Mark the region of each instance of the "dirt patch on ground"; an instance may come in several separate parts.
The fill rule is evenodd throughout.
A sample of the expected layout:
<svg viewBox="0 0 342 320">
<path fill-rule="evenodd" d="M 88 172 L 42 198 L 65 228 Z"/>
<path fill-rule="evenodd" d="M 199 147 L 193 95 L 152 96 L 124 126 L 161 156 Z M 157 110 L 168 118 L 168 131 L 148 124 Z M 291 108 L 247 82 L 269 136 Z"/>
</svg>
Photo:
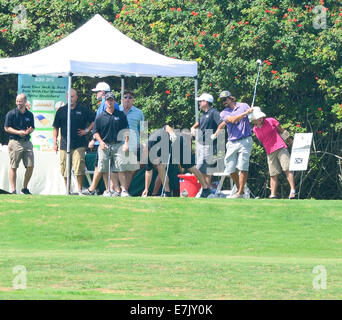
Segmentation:
<svg viewBox="0 0 342 320">
<path fill-rule="evenodd" d="M 111 239 L 106 239 L 106 241 L 122 241 L 133 240 L 136 238 L 115 238 Z"/>
<path fill-rule="evenodd" d="M 0 287 L 0 292 L 9 292 L 13 291 L 13 288 Z"/>
<path fill-rule="evenodd" d="M 2 202 L 15 203 L 23 203 L 26 201 L 22 200 L 18 200 L 8 199 L 9 200 L 5 200 Z"/>
<path fill-rule="evenodd" d="M 115 294 L 120 294 L 125 295 L 127 292 L 123 290 L 116 290 L 104 288 L 100 288 L 95 290 L 102 293 Z"/>
</svg>

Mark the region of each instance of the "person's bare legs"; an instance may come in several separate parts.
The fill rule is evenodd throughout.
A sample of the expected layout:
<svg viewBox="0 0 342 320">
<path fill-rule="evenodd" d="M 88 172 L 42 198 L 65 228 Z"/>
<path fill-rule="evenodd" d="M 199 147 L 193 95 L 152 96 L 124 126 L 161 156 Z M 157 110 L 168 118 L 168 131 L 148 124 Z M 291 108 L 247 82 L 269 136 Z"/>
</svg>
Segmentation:
<svg viewBox="0 0 342 320">
<path fill-rule="evenodd" d="M 25 173 L 23 185 L 24 190 L 26 188 L 27 188 L 29 182 L 32 176 L 33 171 L 33 167 L 27 167 Z"/>
<path fill-rule="evenodd" d="M 84 178 L 84 175 L 77 175 L 76 178 L 78 186 L 78 191 L 82 191 Z"/>
<path fill-rule="evenodd" d="M 208 187 L 212 186 L 211 185 L 212 176 L 210 175 L 203 174 L 205 180 Z"/>
<path fill-rule="evenodd" d="M 205 189 L 209 188 L 209 186 L 211 185 L 207 184 L 207 182 L 204 175 L 194 166 L 190 168 L 189 167 L 188 171 L 195 175 L 201 185 L 203 189 Z"/>
<path fill-rule="evenodd" d="M 15 168 L 10 168 L 9 173 L 9 179 L 12 190 L 12 192 L 16 190 L 16 178 L 17 174 L 16 176 L 17 169 Z"/>
<path fill-rule="evenodd" d="M 121 186 L 121 190 L 123 191 L 127 191 L 128 192 L 127 188 L 127 184 L 125 172 L 118 172 L 118 178 Z"/>
<path fill-rule="evenodd" d="M 159 190 L 162 185 L 161 179 L 158 173 L 158 176 L 156 178 L 154 188 L 152 194 L 152 196 L 156 196 L 157 195 Z"/>
<path fill-rule="evenodd" d="M 241 195 L 244 193 L 244 187 L 247 181 L 248 175 L 248 171 L 241 171 L 239 177 L 239 186 L 238 191 L 237 193 Z"/>
<path fill-rule="evenodd" d="M 236 186 L 237 190 L 239 190 L 240 183 L 239 180 L 239 176 L 238 171 L 236 171 L 231 174 L 230 175 L 231 178 Z"/>
<path fill-rule="evenodd" d="M 285 171 L 286 177 L 289 183 L 291 189 L 290 192 L 289 198 L 292 199 L 290 198 L 295 198 L 295 189 L 294 176 L 292 171 Z"/>
<path fill-rule="evenodd" d="M 126 175 L 127 189 L 129 189 L 129 187 L 132 181 L 134 176 L 137 171 L 126 171 Z"/>
<path fill-rule="evenodd" d="M 95 191 L 96 188 L 99 182 L 103 176 L 103 173 L 98 171 L 99 170 L 94 170 L 94 174 L 92 182 L 88 189 L 88 190 L 92 192 Z"/>
<path fill-rule="evenodd" d="M 120 186 L 118 173 L 116 172 L 111 172 L 111 190 L 113 190 L 119 193 L 121 192 Z"/>
<path fill-rule="evenodd" d="M 270 177 L 270 185 L 271 193 L 270 197 L 275 197 L 277 196 L 278 180 L 278 175 L 275 175 Z"/>
<path fill-rule="evenodd" d="M 161 163 L 159 165 L 155 166 L 158 172 L 160 179 L 163 185 L 165 180 L 165 186 L 164 191 L 166 192 L 170 192 L 169 183 L 169 179 L 167 175 L 166 174 L 166 165 Z M 165 179 L 165 174 L 166 176 L 166 182 Z"/>
</svg>

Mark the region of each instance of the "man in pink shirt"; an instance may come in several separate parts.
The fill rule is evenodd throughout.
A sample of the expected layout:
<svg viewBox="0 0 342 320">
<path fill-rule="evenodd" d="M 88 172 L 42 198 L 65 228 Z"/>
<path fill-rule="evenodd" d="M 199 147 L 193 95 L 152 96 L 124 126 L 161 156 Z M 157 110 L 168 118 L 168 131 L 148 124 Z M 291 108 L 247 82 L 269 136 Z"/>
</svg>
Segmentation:
<svg viewBox="0 0 342 320">
<path fill-rule="evenodd" d="M 289 154 L 285 140 L 291 145 L 292 141 L 287 131 L 282 128 L 277 120 L 273 118 L 266 118 L 266 115 L 261 111 L 259 107 L 255 107 L 252 116 L 252 123 L 254 124 L 253 131 L 258 139 L 262 144 L 266 151 L 270 177 L 271 194 L 268 198 L 277 198 L 278 176 L 283 170 L 285 173 L 291 189 L 289 195 L 289 199 L 294 199 L 296 193 L 295 189 L 293 173 L 289 171 L 290 154 Z"/>
</svg>

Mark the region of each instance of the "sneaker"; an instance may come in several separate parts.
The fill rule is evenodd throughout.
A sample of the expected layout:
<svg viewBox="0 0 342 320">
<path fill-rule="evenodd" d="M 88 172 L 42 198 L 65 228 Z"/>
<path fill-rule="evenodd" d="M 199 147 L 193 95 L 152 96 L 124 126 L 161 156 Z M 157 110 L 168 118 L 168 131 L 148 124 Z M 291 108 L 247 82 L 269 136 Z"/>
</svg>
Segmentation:
<svg viewBox="0 0 342 320">
<path fill-rule="evenodd" d="M 292 192 L 290 192 L 289 197 L 289 199 L 296 199 L 296 193 Z"/>
<path fill-rule="evenodd" d="M 203 198 L 207 198 L 211 193 L 211 189 L 209 188 L 205 188 L 207 189 L 203 189 L 200 197 Z"/>
<path fill-rule="evenodd" d="M 13 190 L 11 194 L 17 194 L 16 190 Z"/>
<path fill-rule="evenodd" d="M 88 188 L 82 191 L 82 195 L 88 196 L 92 196 L 95 195 L 95 189 L 94 191 L 90 191 Z"/>
<path fill-rule="evenodd" d="M 121 192 L 120 196 L 123 197 L 130 197 L 129 193 L 125 190 L 121 191 Z"/>
<path fill-rule="evenodd" d="M 170 190 L 169 192 L 167 192 L 165 191 L 162 196 L 163 197 L 172 197 Z"/>
<path fill-rule="evenodd" d="M 31 195 L 31 194 L 29 190 L 30 189 L 24 188 L 22 189 L 21 190 L 21 194 L 30 195 Z"/>
<path fill-rule="evenodd" d="M 119 197 L 120 195 L 120 193 L 114 190 L 114 191 L 111 192 L 111 196 L 114 197 Z"/>
<path fill-rule="evenodd" d="M 232 199 L 243 198 L 243 194 L 236 193 L 232 195 L 231 194 L 230 199 Z"/>
<path fill-rule="evenodd" d="M 105 190 L 102 195 L 104 197 L 111 197 L 112 195 L 110 191 Z"/>
</svg>

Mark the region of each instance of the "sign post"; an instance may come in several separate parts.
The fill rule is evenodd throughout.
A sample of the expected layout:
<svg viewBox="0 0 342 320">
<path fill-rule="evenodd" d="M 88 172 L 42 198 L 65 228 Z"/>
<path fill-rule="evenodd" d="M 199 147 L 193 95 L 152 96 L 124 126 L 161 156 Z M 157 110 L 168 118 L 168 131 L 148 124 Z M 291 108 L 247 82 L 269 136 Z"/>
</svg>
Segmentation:
<svg viewBox="0 0 342 320">
<path fill-rule="evenodd" d="M 311 145 L 312 141 L 313 133 L 296 133 L 294 136 L 294 140 L 291 154 L 289 171 L 302 171 L 301 175 L 300 184 L 298 195 L 299 199 L 301 188 L 302 182 L 303 172 L 307 170 L 308 163 L 309 159 Z"/>
</svg>

